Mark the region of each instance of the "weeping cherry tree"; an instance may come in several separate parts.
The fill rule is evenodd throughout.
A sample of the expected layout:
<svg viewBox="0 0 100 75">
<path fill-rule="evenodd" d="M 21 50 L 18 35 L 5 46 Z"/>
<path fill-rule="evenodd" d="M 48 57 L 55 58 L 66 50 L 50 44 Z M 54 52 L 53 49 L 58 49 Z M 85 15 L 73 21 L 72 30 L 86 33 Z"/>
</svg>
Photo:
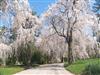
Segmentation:
<svg viewBox="0 0 100 75">
<path fill-rule="evenodd" d="M 90 11 L 88 3 L 90 2 L 87 0 L 88 1 L 84 0 L 58 0 L 58 2 L 55 2 L 57 3 L 51 5 L 48 10 L 44 15 L 45 15 L 44 20 L 45 21 L 49 23 L 47 24 L 52 26 L 52 27 L 59 36 L 63 37 L 66 41 L 65 40 L 66 44 L 67 46 L 68 44 L 68 63 L 71 64 L 72 64 L 74 59 L 73 58 L 73 38 L 76 37 L 82 37 L 80 36 L 75 36 L 73 37 L 74 34 L 72 33 L 75 31 L 83 32 L 81 31 L 83 30 L 85 26 L 89 25 L 93 26 L 91 25 L 95 25 L 96 26 L 97 25 L 97 21 L 95 16 L 94 13 Z"/>
</svg>

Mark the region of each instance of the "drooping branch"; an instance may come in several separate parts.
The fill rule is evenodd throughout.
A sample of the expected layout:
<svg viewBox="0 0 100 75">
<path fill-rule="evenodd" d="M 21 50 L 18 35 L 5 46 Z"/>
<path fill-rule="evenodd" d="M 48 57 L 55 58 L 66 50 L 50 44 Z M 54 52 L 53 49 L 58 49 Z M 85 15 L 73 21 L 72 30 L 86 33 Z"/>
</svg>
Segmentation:
<svg viewBox="0 0 100 75">
<path fill-rule="evenodd" d="M 63 29 L 62 27 L 62 32 L 59 32 L 57 29 L 56 24 L 60 24 L 59 23 L 63 20 L 57 16 L 53 16 L 55 17 L 52 17 L 51 23 L 54 29 L 59 36 L 66 37 L 64 33 L 65 31 L 64 27 Z M 55 24 L 56 20 L 56 19 L 54 18 L 61 19 L 56 23 Z"/>
</svg>

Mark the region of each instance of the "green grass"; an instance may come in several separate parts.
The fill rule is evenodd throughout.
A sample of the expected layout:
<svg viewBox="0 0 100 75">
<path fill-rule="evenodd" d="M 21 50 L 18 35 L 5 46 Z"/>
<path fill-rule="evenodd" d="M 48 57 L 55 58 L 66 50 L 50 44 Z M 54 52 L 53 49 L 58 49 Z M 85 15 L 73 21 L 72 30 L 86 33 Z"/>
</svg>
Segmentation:
<svg viewBox="0 0 100 75">
<path fill-rule="evenodd" d="M 11 75 L 21 71 L 25 69 L 24 68 L 16 66 L 14 67 L 0 67 L 0 75 Z"/>
<path fill-rule="evenodd" d="M 98 58 L 94 59 L 90 59 L 84 60 L 79 60 L 72 64 L 72 65 L 67 66 L 66 67 L 67 63 L 65 63 L 65 68 L 71 72 L 77 75 L 81 74 L 83 70 L 84 70 L 87 65 L 92 64 L 100 63 L 100 59 L 96 59 Z"/>
</svg>

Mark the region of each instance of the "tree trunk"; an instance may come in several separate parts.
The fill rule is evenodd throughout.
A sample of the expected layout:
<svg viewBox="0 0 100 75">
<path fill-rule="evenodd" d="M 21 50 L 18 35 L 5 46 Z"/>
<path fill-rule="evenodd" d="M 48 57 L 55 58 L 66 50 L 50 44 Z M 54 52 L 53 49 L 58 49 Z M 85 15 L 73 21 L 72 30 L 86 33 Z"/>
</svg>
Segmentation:
<svg viewBox="0 0 100 75">
<path fill-rule="evenodd" d="M 70 35 L 68 37 L 68 63 L 69 65 L 73 63 L 73 56 L 72 45 L 73 41 L 72 36 L 72 31 L 70 31 Z"/>
<path fill-rule="evenodd" d="M 72 42 L 69 42 L 68 45 L 68 63 L 69 65 L 73 63 L 73 57 L 72 46 Z"/>
</svg>

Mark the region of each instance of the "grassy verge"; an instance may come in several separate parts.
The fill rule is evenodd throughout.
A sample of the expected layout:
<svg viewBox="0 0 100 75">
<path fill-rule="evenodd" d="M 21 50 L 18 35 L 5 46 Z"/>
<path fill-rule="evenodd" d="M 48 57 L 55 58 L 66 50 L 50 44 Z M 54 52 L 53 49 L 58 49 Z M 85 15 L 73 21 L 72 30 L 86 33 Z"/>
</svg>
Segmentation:
<svg viewBox="0 0 100 75">
<path fill-rule="evenodd" d="M 90 59 L 84 60 L 79 60 L 72 64 L 72 65 L 67 66 L 66 67 L 67 63 L 65 63 L 65 69 L 68 70 L 73 73 L 77 75 L 81 74 L 83 70 L 84 70 L 87 65 L 92 64 L 100 63 L 100 59 L 96 59 L 98 58 L 94 59 Z"/>
<path fill-rule="evenodd" d="M 0 67 L 0 75 L 11 75 L 21 71 L 25 69 L 24 68 L 17 66 L 13 66 L 15 67 Z"/>
</svg>

